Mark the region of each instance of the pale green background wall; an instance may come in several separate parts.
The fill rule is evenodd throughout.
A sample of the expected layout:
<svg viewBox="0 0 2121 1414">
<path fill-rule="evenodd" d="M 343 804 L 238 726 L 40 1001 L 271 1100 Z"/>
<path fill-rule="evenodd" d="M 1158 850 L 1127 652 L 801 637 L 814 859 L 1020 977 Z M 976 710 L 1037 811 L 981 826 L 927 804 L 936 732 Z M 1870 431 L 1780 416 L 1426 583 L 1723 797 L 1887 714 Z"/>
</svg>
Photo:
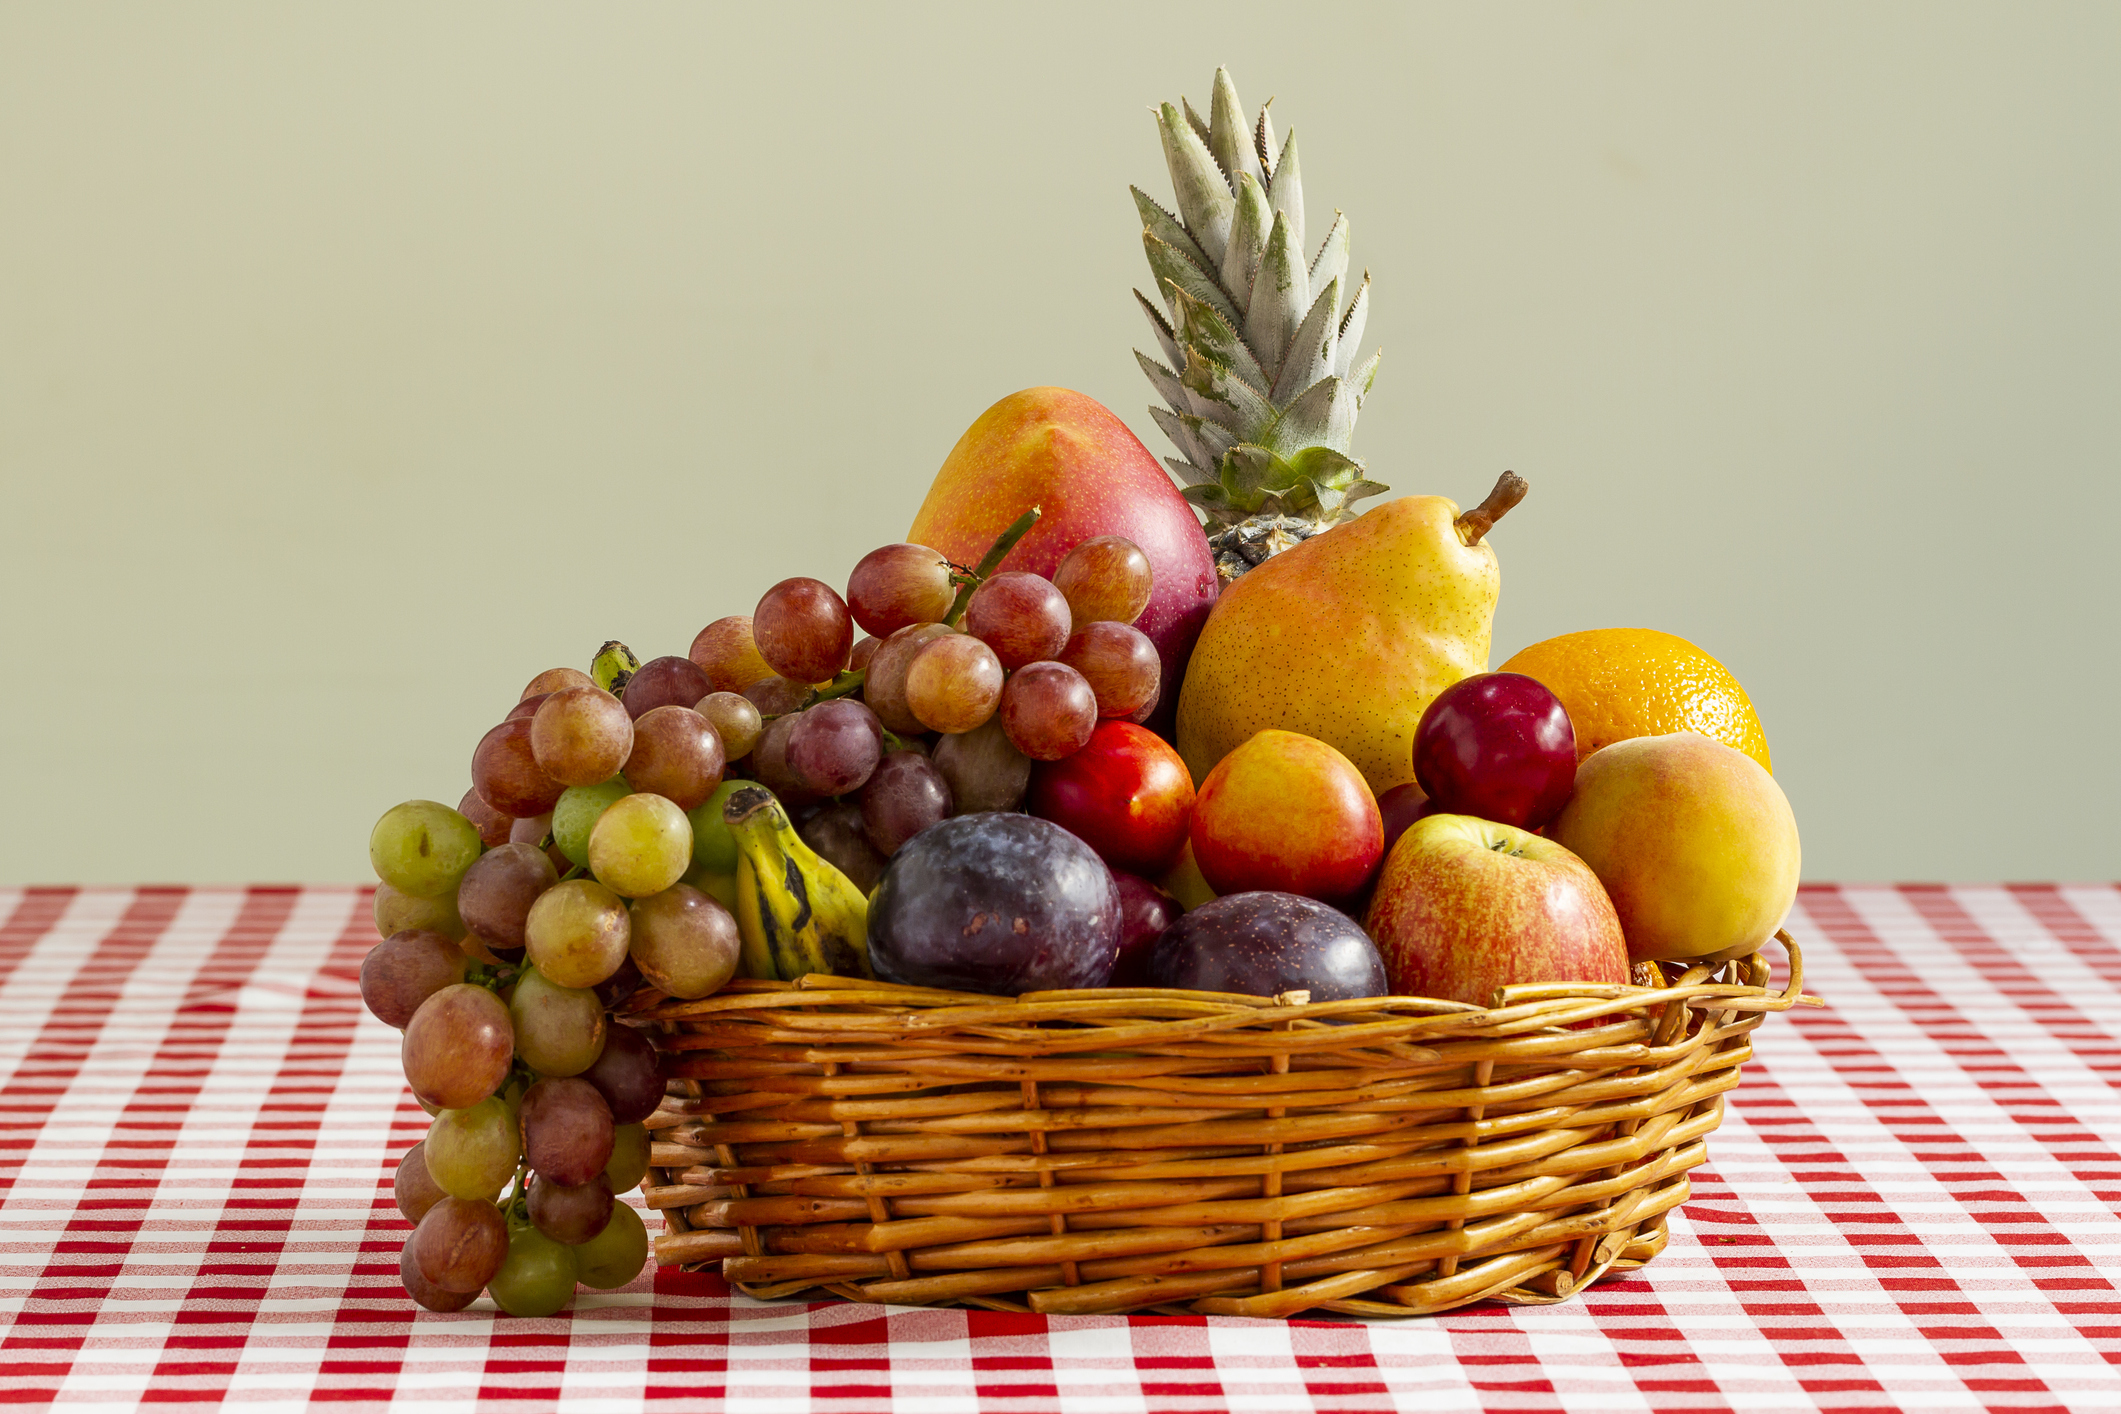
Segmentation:
<svg viewBox="0 0 2121 1414">
<path fill-rule="evenodd" d="M 787 573 L 839 579 L 864 549 L 899 536 L 956 433 L 995 397 L 1036 382 L 1074 385 L 1113 406 L 1162 452 L 1128 348 L 1146 340 L 1127 290 L 1145 279 L 1126 183 L 1165 187 L 1147 104 L 1205 89 L 1217 61 L 1300 133 L 1313 228 L 1348 210 L 1387 356 L 1356 445 L 1395 488 L 1475 499 L 1508 466 L 1536 488 L 1497 536 L 1505 573 L 1496 654 L 1575 627 L 1642 623 L 1686 634 L 1726 660 L 1759 703 L 1816 878 L 2111 878 L 2121 873 L 2116 467 L 2121 435 L 2121 6 L 1903 5 L 810 7 L 788 19 L 707 7 L 10 4 L 0 10 L 0 761 L 0 881 L 352 879 L 373 817 L 400 797 L 460 795 L 472 744 L 538 668 L 582 660 L 606 635 L 668 653 Z"/>
</svg>

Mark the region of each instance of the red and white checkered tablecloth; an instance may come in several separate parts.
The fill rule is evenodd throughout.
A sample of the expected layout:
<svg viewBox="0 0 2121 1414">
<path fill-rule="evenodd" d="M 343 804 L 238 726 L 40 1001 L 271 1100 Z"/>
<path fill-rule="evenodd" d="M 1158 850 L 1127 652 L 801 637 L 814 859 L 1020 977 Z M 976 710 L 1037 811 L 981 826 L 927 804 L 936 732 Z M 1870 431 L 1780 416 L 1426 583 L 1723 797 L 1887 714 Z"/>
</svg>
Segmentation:
<svg viewBox="0 0 2121 1414">
<path fill-rule="evenodd" d="M 367 891 L 353 888 L 0 889 L 0 1401 L 75 1409 L 168 1401 L 484 1408 L 974 1411 L 2056 1409 L 2121 1409 L 2121 888 L 2032 885 L 2007 888 L 1807 887 L 1791 924 L 1825 1008 L 1772 1016 L 1665 1253 L 1640 1273 L 1555 1307 L 1488 1306 L 1404 1323 L 1057 1317 L 745 1300 L 712 1276 L 661 1270 L 547 1320 L 418 1311 L 397 1289 L 396 1258 L 406 1230 L 390 1199 L 389 1165 L 426 1126 L 397 1071 L 397 1036 L 362 1009 L 353 978 L 372 936 Z"/>
</svg>

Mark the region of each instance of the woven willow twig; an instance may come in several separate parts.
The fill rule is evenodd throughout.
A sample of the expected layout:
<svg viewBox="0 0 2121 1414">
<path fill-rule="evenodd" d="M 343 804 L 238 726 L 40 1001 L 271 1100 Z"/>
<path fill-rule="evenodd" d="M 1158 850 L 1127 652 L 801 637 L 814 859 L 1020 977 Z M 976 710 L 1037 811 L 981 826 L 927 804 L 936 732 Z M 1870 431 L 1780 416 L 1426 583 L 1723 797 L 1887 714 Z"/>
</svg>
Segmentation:
<svg viewBox="0 0 2121 1414">
<path fill-rule="evenodd" d="M 667 1220 L 657 1258 L 684 1266 L 713 1262 L 743 1291 L 766 1299 L 815 1289 L 857 1300 L 1083 1314 L 1155 1309 L 1272 1317 L 1318 1309 L 1369 1316 L 1430 1314 L 1486 1298 L 1547 1303 L 1648 1261 L 1665 1246 L 1665 1214 L 1682 1203 L 1763 1014 L 1802 1002 L 1802 956 L 1784 932 L 1790 980 L 1776 993 L 1764 958 L 1662 971 L 1663 986 L 1536 985 L 1505 989 L 1489 1009 L 1414 997 L 1331 1002 L 1135 989 L 1040 993 L 1011 1000 L 822 976 L 792 984 L 743 982 L 700 1002 L 660 1001 L 636 1017 L 659 1027 L 672 1082 L 656 1116 L 647 1202 Z"/>
</svg>

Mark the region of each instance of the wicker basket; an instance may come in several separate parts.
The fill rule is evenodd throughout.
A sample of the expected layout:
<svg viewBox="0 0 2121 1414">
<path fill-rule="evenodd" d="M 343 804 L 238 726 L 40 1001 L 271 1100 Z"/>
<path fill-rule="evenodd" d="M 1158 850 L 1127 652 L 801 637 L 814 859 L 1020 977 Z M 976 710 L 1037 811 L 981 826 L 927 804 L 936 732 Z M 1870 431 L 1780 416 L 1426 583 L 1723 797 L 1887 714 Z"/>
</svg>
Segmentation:
<svg viewBox="0 0 2121 1414">
<path fill-rule="evenodd" d="M 1666 1245 L 1666 1214 L 1683 1202 L 1764 1013 L 1802 1001 L 1800 952 L 1781 933 L 1790 961 L 1787 989 L 1775 993 L 1764 957 L 1637 976 L 1664 986 L 1535 985 L 1507 989 L 1493 1009 L 1412 997 L 1333 1002 L 1128 989 L 1031 994 L 1013 1000 L 816 976 L 794 984 L 743 982 L 700 1002 L 664 1002 L 643 1013 L 672 1053 L 670 1095 L 656 1115 L 647 1202 L 665 1215 L 658 1260 L 691 1267 L 718 1260 L 727 1279 L 755 1298 L 819 1290 L 859 1301 L 1081 1314 L 1146 1310 L 1272 1317 L 1322 1310 L 1368 1317 L 1432 1314 L 1484 1299 L 1544 1304 L 1649 1261 Z"/>
</svg>

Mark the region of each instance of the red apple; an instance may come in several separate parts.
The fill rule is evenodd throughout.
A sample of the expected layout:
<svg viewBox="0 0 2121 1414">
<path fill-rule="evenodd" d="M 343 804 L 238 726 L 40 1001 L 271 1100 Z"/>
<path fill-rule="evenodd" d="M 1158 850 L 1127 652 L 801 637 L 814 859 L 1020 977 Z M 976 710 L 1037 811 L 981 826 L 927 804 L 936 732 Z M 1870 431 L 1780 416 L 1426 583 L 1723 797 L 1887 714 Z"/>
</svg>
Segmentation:
<svg viewBox="0 0 2121 1414">
<path fill-rule="evenodd" d="M 1329 902 L 1343 902 L 1363 886 L 1377 866 L 1383 850 L 1383 827 L 1378 805 L 1358 767 L 1332 745 L 1297 733 L 1271 729 L 1259 732 L 1218 762 L 1201 785 L 1190 834 L 1195 860 L 1208 885 L 1219 895 L 1256 891 L 1293 893 Z"/>
<path fill-rule="evenodd" d="M 1437 814 L 1410 826 L 1385 863 L 1364 924 L 1382 954 L 1394 993 L 1493 1005 L 1497 988 L 1523 983 L 1575 981 L 1593 984 L 1626 984 L 1630 979 L 1628 950 L 1614 906 L 1591 868 L 1562 845 L 1508 825 L 1465 815 Z"/>
<path fill-rule="evenodd" d="M 1043 387 L 1012 394 L 991 407 L 964 433 L 943 463 L 906 537 L 964 565 L 976 564 L 1005 529 L 1033 505 L 1042 509 L 1041 520 L 1003 560 L 1000 569 L 1052 577 L 1064 555 L 1086 539 L 1118 534 L 1132 541 L 1148 558 L 1152 572 L 1151 600 L 1133 624 L 1157 646 L 1165 689 L 1155 717 L 1169 721 L 1186 662 L 1217 593 L 1217 575 L 1198 518 L 1156 458 L 1114 413 L 1087 396 L 1061 388 Z"/>
<path fill-rule="evenodd" d="M 1117 720 L 1099 723 L 1086 746 L 1064 759 L 1036 765 L 1026 799 L 1027 811 L 1058 824 L 1090 845 L 1114 869 L 1154 876 L 1169 866 L 1185 842 L 1196 795 L 1191 777 L 1175 750 L 1145 727 Z"/>
<path fill-rule="evenodd" d="M 1388 857 L 1400 836 L 1415 822 L 1432 814 L 1443 813 L 1417 782 L 1408 781 L 1390 788 L 1377 798 L 1383 825 L 1383 853 Z"/>
</svg>

